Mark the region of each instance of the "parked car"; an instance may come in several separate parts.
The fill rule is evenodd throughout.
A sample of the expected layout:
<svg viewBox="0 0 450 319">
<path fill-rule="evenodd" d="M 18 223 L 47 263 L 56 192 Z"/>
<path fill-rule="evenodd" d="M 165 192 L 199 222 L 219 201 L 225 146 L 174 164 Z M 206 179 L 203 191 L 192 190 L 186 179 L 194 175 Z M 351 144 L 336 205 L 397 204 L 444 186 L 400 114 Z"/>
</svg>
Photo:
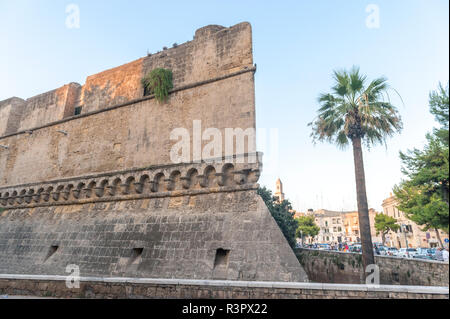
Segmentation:
<svg viewBox="0 0 450 319">
<path fill-rule="evenodd" d="M 399 252 L 397 248 L 395 247 L 388 247 L 386 252 L 388 256 L 397 256 Z"/>
<path fill-rule="evenodd" d="M 380 246 L 382 245 L 378 246 L 378 250 L 380 255 L 384 256 L 388 254 L 387 253 L 388 248 L 384 246 Z"/>
<path fill-rule="evenodd" d="M 434 249 L 426 248 L 418 248 L 417 251 L 416 255 L 412 256 L 415 258 L 426 259 L 433 259 L 433 258 L 435 251 L 432 250 Z"/>
<path fill-rule="evenodd" d="M 354 245 L 349 246 L 349 248 L 350 252 L 359 253 L 363 250 L 362 249 L 361 245 L 356 244 Z"/>
<path fill-rule="evenodd" d="M 417 255 L 417 250 L 413 248 L 400 248 L 399 250 L 398 257 L 407 258 L 414 258 L 415 255 Z"/>
<path fill-rule="evenodd" d="M 328 244 L 319 244 L 318 247 L 319 250 L 330 250 L 330 245 Z"/>
</svg>

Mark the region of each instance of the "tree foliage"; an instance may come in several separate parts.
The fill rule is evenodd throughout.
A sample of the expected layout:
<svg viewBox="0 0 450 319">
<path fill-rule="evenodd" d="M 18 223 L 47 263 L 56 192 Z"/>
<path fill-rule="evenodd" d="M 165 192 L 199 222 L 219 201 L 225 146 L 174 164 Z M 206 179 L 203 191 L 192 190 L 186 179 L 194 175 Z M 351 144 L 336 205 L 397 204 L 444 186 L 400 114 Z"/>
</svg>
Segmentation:
<svg viewBox="0 0 450 319">
<path fill-rule="evenodd" d="M 313 237 L 317 236 L 320 230 L 320 227 L 315 224 L 315 221 L 313 216 L 301 216 L 297 218 L 296 219 L 298 223 L 298 227 L 296 231 L 296 236 L 297 238 L 306 237 Z"/>
<path fill-rule="evenodd" d="M 376 235 L 381 234 L 382 236 L 382 240 L 383 246 L 385 243 L 385 237 L 389 232 L 390 231 L 396 232 L 400 227 L 401 226 L 397 224 L 397 220 L 393 217 L 389 216 L 385 214 L 377 214 L 375 217 L 375 223 Z"/>
<path fill-rule="evenodd" d="M 386 137 L 390 136 L 402 130 L 402 123 L 401 118 L 395 106 L 390 103 L 389 92 L 390 88 L 385 77 L 381 77 L 376 79 L 367 84 L 367 80 L 366 76 L 360 74 L 359 68 L 353 67 L 350 72 L 344 71 L 334 71 L 334 79 L 336 84 L 332 89 L 332 93 L 320 94 L 318 101 L 320 105 L 318 117 L 313 122 L 308 124 L 312 127 L 312 136 L 314 141 L 326 141 L 337 145 L 341 148 L 345 148 L 354 137 L 361 137 L 367 146 L 385 143 Z"/>
<path fill-rule="evenodd" d="M 173 76 L 172 71 L 167 69 L 161 68 L 156 68 L 150 72 L 144 77 L 142 78 L 141 82 L 144 88 L 146 94 L 154 94 L 156 99 L 161 102 L 166 101 L 168 97 L 170 89 L 173 89 Z"/>
<path fill-rule="evenodd" d="M 448 86 L 444 90 L 441 84 L 438 91 L 435 91 L 430 94 L 430 111 L 441 125 L 440 127 L 434 130 L 433 134 L 427 134 L 427 143 L 422 150 L 416 149 L 410 150 L 406 153 L 400 152 L 400 157 L 403 165 L 402 172 L 406 178 L 398 185 L 394 187 L 394 192 L 399 202 L 398 208 L 404 212 L 407 217 L 418 224 L 423 226 L 423 230 L 427 230 L 432 229 L 436 230 L 440 229 L 448 233 L 449 231 L 449 139 L 448 141 L 449 128 L 448 124 L 449 118 L 449 109 Z"/>
<path fill-rule="evenodd" d="M 280 228 L 283 234 L 291 247 L 295 249 L 296 241 L 296 231 L 298 226 L 298 222 L 294 218 L 294 213 L 291 212 L 292 208 L 291 204 L 287 199 L 280 203 L 276 201 L 276 197 L 273 196 L 271 191 L 264 187 L 258 189 L 258 193 L 262 198 L 270 212 L 273 217 Z"/>
<path fill-rule="evenodd" d="M 435 136 L 441 140 L 445 145 L 449 146 L 449 88 L 448 83 L 446 89 L 440 83 L 438 90 L 431 92 L 429 97 L 430 111 L 435 117 L 436 121 L 441 124 L 441 128 L 434 130 Z"/>
</svg>

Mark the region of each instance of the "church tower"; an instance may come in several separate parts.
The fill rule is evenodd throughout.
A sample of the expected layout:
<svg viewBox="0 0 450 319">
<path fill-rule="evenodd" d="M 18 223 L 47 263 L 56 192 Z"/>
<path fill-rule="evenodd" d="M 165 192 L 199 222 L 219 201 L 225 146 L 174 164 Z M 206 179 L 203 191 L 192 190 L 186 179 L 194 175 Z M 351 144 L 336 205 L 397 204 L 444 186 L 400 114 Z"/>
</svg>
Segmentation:
<svg viewBox="0 0 450 319">
<path fill-rule="evenodd" d="M 276 182 L 276 190 L 274 196 L 277 197 L 279 202 L 280 202 L 284 201 L 285 197 L 283 191 L 283 185 L 279 177 Z"/>
</svg>

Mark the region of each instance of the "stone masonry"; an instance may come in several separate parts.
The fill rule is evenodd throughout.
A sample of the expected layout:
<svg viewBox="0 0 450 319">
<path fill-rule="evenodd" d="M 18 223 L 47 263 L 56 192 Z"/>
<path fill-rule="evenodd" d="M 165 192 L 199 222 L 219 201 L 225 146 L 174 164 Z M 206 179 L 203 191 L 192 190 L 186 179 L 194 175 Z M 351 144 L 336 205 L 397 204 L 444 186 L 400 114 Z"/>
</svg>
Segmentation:
<svg viewBox="0 0 450 319">
<path fill-rule="evenodd" d="M 256 192 L 262 168 L 261 158 L 249 136 L 244 150 L 235 149 L 233 155 L 219 157 L 178 163 L 170 162 L 170 151 L 175 142 L 169 137 L 175 128 L 184 128 L 192 134 L 194 121 L 201 121 L 202 129 L 216 128 L 223 134 L 227 128 L 255 129 L 254 73 L 251 28 L 247 22 L 232 27 L 208 26 L 197 30 L 192 41 L 88 77 L 85 84 L 70 83 L 60 88 L 25 100 L 17 98 L 0 101 L 0 145 L 6 146 L 0 149 L 0 274 L 66 275 L 66 265 L 78 265 L 82 276 L 150 278 L 210 279 L 264 281 L 308 281 L 307 276 L 263 202 Z M 153 96 L 144 96 L 140 81 L 143 75 L 157 67 L 170 68 L 174 75 L 174 87 L 166 103 L 157 102 Z M 199 146 L 204 147 L 209 141 L 202 140 Z"/>
<path fill-rule="evenodd" d="M 311 281 L 325 283 L 361 284 L 365 283 L 365 275 L 363 271 L 361 254 L 307 249 L 296 249 L 295 251 L 298 258 L 308 275 Z M 416 259 L 412 258 L 401 258 L 386 256 L 375 256 L 375 260 L 380 272 L 380 283 L 387 285 L 441 286 L 442 287 L 449 287 L 449 263 L 437 261 Z"/>
</svg>

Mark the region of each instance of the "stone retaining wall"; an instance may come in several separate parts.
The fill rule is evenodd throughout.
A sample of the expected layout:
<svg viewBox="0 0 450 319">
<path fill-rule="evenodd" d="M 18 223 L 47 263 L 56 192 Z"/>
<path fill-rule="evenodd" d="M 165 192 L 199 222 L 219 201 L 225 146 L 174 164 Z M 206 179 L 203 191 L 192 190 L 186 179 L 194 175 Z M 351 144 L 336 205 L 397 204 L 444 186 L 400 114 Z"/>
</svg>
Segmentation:
<svg viewBox="0 0 450 319">
<path fill-rule="evenodd" d="M 67 289 L 65 276 L 40 276 L 0 275 L 0 294 L 21 295 L 29 295 L 39 297 L 76 298 L 118 298 L 189 299 L 337 299 L 393 299 L 449 299 L 449 289 L 444 287 L 385 286 L 349 285 L 335 284 L 266 282 L 191 280 L 165 279 L 109 278 L 81 278 L 80 289 Z"/>
<path fill-rule="evenodd" d="M 296 249 L 295 251 L 298 258 L 307 273 L 310 280 L 314 282 L 333 283 L 360 284 L 365 282 L 362 264 L 362 254 L 306 249 Z M 380 283 L 390 285 L 408 285 L 431 286 L 449 286 L 449 263 L 436 261 L 382 256 L 376 256 L 375 260 L 380 270 Z"/>
</svg>

